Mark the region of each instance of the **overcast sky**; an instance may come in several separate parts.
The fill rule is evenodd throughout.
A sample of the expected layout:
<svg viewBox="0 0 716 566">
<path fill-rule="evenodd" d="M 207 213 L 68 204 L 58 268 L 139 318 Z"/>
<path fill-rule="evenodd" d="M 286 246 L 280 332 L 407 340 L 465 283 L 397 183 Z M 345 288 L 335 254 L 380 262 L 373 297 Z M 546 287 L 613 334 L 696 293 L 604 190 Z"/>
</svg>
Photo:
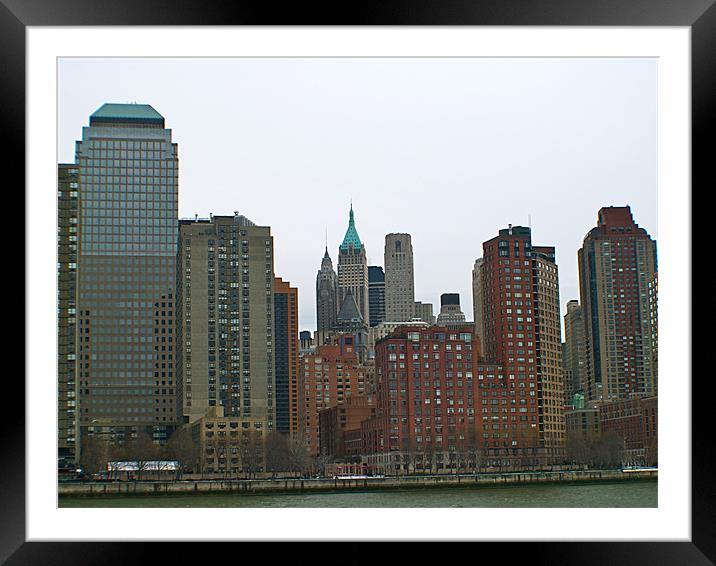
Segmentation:
<svg viewBox="0 0 716 566">
<path fill-rule="evenodd" d="M 105 102 L 150 104 L 165 117 L 179 151 L 179 217 L 239 212 L 258 224 L 271 226 L 275 241 L 275 274 L 299 288 L 300 329 L 315 330 L 315 278 L 323 255 L 327 230 L 329 253 L 337 267 L 337 250 L 347 228 L 349 205 L 353 201 L 357 229 L 367 251 L 369 265 L 383 265 L 384 237 L 389 232 L 410 232 L 414 250 L 416 300 L 433 303 L 437 314 L 441 292 L 459 292 L 463 313 L 472 321 L 471 269 L 482 252 L 482 244 L 508 225 L 527 225 L 531 217 L 533 245 L 555 245 L 559 271 L 562 314 L 567 301 L 579 297 L 576 254 L 600 207 L 630 205 L 636 222 L 657 239 L 657 149 L 656 94 L 657 64 L 655 59 L 367 58 L 125 59 L 58 59 L 58 161 L 73 162 L 75 144 L 91 114 Z"/>
</svg>

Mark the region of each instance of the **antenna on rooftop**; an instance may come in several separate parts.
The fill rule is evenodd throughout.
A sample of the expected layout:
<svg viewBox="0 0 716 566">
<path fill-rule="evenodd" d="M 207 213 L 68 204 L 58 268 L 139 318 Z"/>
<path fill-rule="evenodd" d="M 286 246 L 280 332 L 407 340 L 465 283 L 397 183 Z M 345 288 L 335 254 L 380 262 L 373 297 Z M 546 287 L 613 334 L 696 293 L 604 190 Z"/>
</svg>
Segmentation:
<svg viewBox="0 0 716 566">
<path fill-rule="evenodd" d="M 531 214 L 528 214 L 528 226 L 530 229 L 530 231 L 532 227 L 531 222 Z"/>
</svg>

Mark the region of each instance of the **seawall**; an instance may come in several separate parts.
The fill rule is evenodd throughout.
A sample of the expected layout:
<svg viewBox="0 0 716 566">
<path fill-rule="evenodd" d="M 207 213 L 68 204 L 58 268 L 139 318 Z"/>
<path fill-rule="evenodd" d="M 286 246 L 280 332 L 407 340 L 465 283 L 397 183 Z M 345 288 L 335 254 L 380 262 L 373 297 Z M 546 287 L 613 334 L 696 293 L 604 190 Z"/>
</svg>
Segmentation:
<svg viewBox="0 0 716 566">
<path fill-rule="evenodd" d="M 470 475 L 454 475 L 375 477 L 352 479 L 322 478 L 262 479 L 250 480 L 191 480 L 169 481 L 89 482 L 58 483 L 59 496 L 88 496 L 181 494 L 221 492 L 268 493 L 290 493 L 349 490 L 412 489 L 444 487 L 490 486 L 540 483 L 630 481 L 658 478 L 658 470 L 641 470 L 626 472 L 619 470 L 591 470 L 580 471 L 501 473 Z"/>
</svg>

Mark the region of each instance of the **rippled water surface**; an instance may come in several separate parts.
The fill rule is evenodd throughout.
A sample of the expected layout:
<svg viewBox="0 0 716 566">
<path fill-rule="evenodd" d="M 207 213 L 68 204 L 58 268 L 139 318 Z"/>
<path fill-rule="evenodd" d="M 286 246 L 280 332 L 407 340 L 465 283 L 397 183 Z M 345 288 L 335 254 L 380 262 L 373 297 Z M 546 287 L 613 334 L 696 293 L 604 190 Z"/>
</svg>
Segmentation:
<svg viewBox="0 0 716 566">
<path fill-rule="evenodd" d="M 243 493 L 180 495 L 85 497 L 62 497 L 59 501 L 59 507 L 217 507 L 306 508 L 323 507 L 344 508 L 413 507 L 450 508 L 467 507 L 624 507 L 628 508 L 657 507 L 657 480 L 640 480 L 634 481 L 579 484 L 539 484 L 512 486 L 449 487 L 416 489 L 412 490 L 331 492 L 300 494 L 247 494 Z"/>
</svg>

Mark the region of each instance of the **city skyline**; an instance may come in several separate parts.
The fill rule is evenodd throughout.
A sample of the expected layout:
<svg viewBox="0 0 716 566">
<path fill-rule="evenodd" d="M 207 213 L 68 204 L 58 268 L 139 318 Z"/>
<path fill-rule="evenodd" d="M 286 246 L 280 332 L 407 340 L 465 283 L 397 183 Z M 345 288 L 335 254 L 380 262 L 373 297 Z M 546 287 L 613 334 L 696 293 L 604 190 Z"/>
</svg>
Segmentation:
<svg viewBox="0 0 716 566">
<path fill-rule="evenodd" d="M 276 271 L 300 289 L 299 329 L 316 329 L 315 278 L 326 244 L 334 265 L 347 222 L 349 203 L 353 201 L 357 228 L 366 247 L 368 265 L 381 265 L 385 235 L 394 231 L 412 234 L 415 263 L 415 300 L 438 305 L 441 293 L 459 292 L 463 311 L 472 319 L 471 270 L 485 239 L 508 224 L 532 226 L 536 240 L 553 242 L 560 271 L 561 316 L 568 300 L 579 298 L 576 254 L 600 207 L 630 205 L 637 221 L 656 239 L 655 64 L 641 60 L 399 60 L 319 60 L 86 60 L 60 60 L 60 95 L 59 162 L 70 162 L 68 140 L 76 139 L 79 123 L 105 102 L 134 100 L 151 105 L 164 115 L 180 146 L 180 217 L 230 214 L 237 209 L 260 225 L 270 225 L 276 241 Z M 182 68 L 198 74 L 217 71 L 217 65 L 242 70 L 242 105 L 221 99 L 197 112 L 192 88 L 181 97 L 166 98 Z M 302 83 L 291 100 L 278 98 L 275 88 L 279 82 L 295 79 L 300 72 Z M 447 87 L 436 89 L 419 78 L 427 65 Z M 152 69 L 164 79 L 146 82 L 140 92 L 135 84 Z M 271 166 L 270 156 L 281 155 L 286 167 Z M 455 252 L 443 258 L 439 250 L 447 244 Z M 361 156 L 373 178 L 358 168 Z M 236 139 L 222 145 L 224 130 Z M 201 153 L 204 141 L 210 143 L 213 151 Z M 594 95 L 595 80 L 606 89 Z M 229 151 L 236 163 L 224 167 Z M 494 195 L 512 189 L 510 199 Z M 260 94 L 270 95 L 264 105 L 257 100 Z M 464 77 L 466 68 L 476 73 L 470 80 Z M 223 123 L 212 126 L 222 110 Z M 283 110 L 269 120 L 266 112 Z M 290 179 L 276 169 L 293 171 Z M 407 87 L 391 77 L 393 70 Z M 482 189 L 465 197 L 474 186 Z M 509 100 L 494 106 L 500 96 Z M 339 126 L 328 130 L 330 119 Z M 516 165 L 508 156 L 522 158 Z"/>
<path fill-rule="evenodd" d="M 656 387 L 634 388 L 608 378 L 607 397 L 587 395 L 600 403 L 600 433 L 576 426 L 565 438 L 566 411 L 583 411 L 585 394 L 571 404 L 564 394 L 558 272 L 554 246 L 533 245 L 530 227 L 508 225 L 482 244 L 483 252 L 472 273 L 483 315 L 480 326 L 467 322 L 457 293 L 442 293 L 436 327 L 411 318 L 420 302 L 414 302 L 411 235 L 387 234 L 385 243 L 386 288 L 392 285 L 392 305 L 404 304 L 388 318 L 411 322 L 385 322 L 369 333 L 369 275 L 365 247 L 358 233 L 351 204 L 348 227 L 339 249 L 336 288 L 340 308 L 328 341 L 320 340 L 299 360 L 298 292 L 274 272 L 274 239 L 270 226 L 259 226 L 241 214 L 178 219 L 178 148 L 162 116 L 150 105 L 106 103 L 91 115 L 76 146 L 76 166 L 58 164 L 59 239 L 58 302 L 69 317 L 58 322 L 59 362 L 77 360 L 60 375 L 60 439 L 71 433 L 58 453 L 58 472 L 75 460 L 90 477 L 112 479 L 114 457 L 135 458 L 137 476 L 124 480 L 143 479 L 139 462 L 174 461 L 180 473 L 248 475 L 299 471 L 330 475 L 339 455 L 358 457 L 364 476 L 415 472 L 521 470 L 576 463 L 609 468 L 657 463 L 656 400 L 636 404 L 631 393 L 657 395 Z M 639 378 L 630 366 L 647 368 L 656 362 L 656 242 L 634 223 L 629 206 L 599 208 L 598 221 L 579 252 L 580 288 L 588 316 L 598 315 L 598 324 L 585 324 L 588 348 L 595 362 L 607 348 L 595 336 L 614 332 L 608 349 L 634 353 L 624 361 L 625 379 Z M 600 263 L 583 252 L 596 235 L 599 240 Z M 337 420 L 320 411 L 350 404 Z M 328 360 L 324 349 L 338 346 L 342 359 Z M 354 383 L 345 379 L 351 367 L 365 377 Z M 317 277 L 317 298 L 322 301 L 322 270 Z M 644 258 L 645 239 L 652 243 L 652 256 Z M 632 336 L 635 322 L 647 337 Z M 607 405 L 621 402 L 628 415 Z M 321 268 L 331 267 L 326 248 Z M 336 382 L 326 373 L 335 362 Z M 76 344 L 69 332 L 76 325 Z"/>
</svg>

